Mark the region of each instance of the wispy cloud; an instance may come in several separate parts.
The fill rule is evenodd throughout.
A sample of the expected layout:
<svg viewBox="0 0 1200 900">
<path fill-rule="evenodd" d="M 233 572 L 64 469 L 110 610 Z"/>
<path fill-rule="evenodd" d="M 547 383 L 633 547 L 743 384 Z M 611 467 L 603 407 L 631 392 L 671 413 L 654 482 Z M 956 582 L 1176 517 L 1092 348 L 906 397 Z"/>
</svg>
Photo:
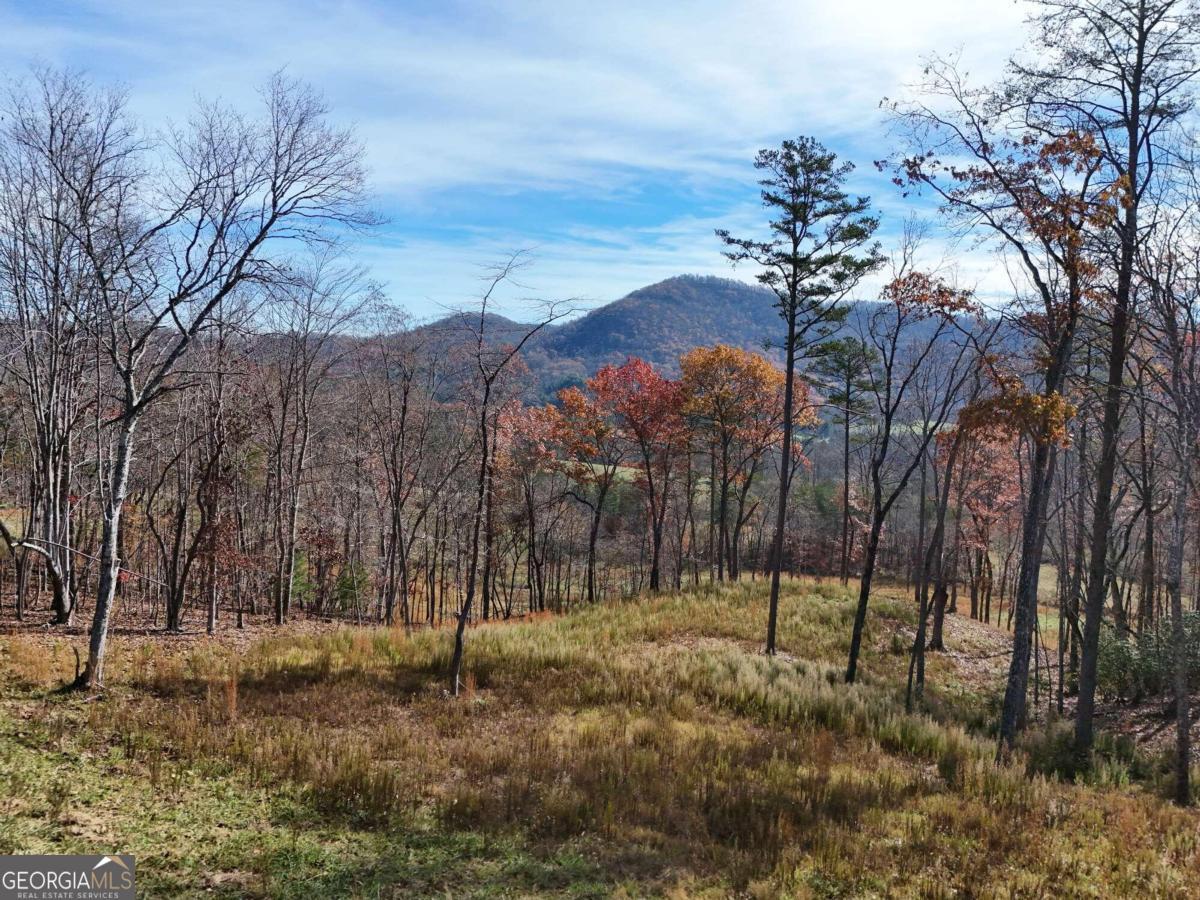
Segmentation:
<svg viewBox="0 0 1200 900">
<path fill-rule="evenodd" d="M 366 145 L 379 202 L 390 224 L 359 248 L 370 269 L 419 314 L 472 289 L 474 266 L 511 247 L 535 246 L 539 262 L 529 277 L 549 293 L 607 300 L 650 280 L 683 271 L 727 271 L 711 232 L 716 225 L 754 224 L 754 150 L 795 134 L 815 135 L 860 165 L 856 187 L 896 206 L 868 163 L 888 150 L 877 102 L 918 77 L 923 54 L 960 47 L 978 75 L 993 73 L 1019 41 L 1022 6 L 990 0 L 926 0 L 917 6 L 875 0 L 648 3 L 518 0 L 486 6 L 475 2 L 186 2 L 154 6 L 123 0 L 88 4 L 0 5 L 0 53 L 17 68 L 35 60 L 86 68 L 98 79 L 126 83 L 134 109 L 149 121 L 182 118 L 195 95 L 216 96 L 245 105 L 272 70 L 283 67 L 323 89 L 340 119 L 354 124 Z"/>
</svg>

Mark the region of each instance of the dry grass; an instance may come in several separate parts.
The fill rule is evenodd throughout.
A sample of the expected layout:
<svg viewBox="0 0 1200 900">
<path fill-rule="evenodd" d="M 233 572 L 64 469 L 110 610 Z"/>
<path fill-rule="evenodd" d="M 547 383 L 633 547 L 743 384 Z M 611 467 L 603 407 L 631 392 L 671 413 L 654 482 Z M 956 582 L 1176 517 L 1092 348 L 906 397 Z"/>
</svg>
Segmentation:
<svg viewBox="0 0 1200 900">
<path fill-rule="evenodd" d="M 882 599 L 874 606 L 863 682 L 848 687 L 839 680 L 853 606 L 841 587 L 805 582 L 790 585 L 781 610 L 781 655 L 769 660 L 756 652 L 766 608 L 762 585 L 744 585 L 589 609 L 568 617 L 472 629 L 466 654 L 470 691 L 457 701 L 446 697 L 442 678 L 451 648 L 447 633 L 349 629 L 268 637 L 249 647 L 202 641 L 182 652 L 152 641 L 125 648 L 109 694 L 86 708 L 90 724 L 161 795 L 185 790 L 181 773 L 206 765 L 258 792 L 295 787 L 305 808 L 332 829 L 510 836 L 542 848 L 583 847 L 610 890 L 636 894 L 740 892 L 756 896 L 1190 896 L 1200 858 L 1196 816 L 1164 805 L 1146 785 L 1128 786 L 1121 770 L 1106 771 L 1097 784 L 1076 786 L 1029 774 L 1030 760 L 994 766 L 992 742 L 968 728 L 995 672 L 983 669 L 970 653 L 932 659 L 929 710 L 908 716 L 898 693 L 906 660 L 896 650 L 910 626 L 907 603 Z M 10 684 L 48 686 L 62 669 L 5 641 Z M 984 650 L 992 639 L 972 625 L 952 621 L 950 635 L 968 650 Z M 530 893 L 572 893 L 569 883 Z"/>
</svg>

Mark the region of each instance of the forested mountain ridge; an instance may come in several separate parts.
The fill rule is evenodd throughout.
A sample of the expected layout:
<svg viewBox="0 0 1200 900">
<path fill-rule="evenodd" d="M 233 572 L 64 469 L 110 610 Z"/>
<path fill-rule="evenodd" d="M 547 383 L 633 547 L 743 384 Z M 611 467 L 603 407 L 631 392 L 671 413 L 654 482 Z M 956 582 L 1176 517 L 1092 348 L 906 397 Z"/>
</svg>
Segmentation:
<svg viewBox="0 0 1200 900">
<path fill-rule="evenodd" d="M 546 326 L 523 347 L 522 356 L 542 394 L 550 397 L 560 388 L 581 383 L 606 364 L 619 365 L 631 357 L 643 359 L 672 376 L 677 375 L 680 356 L 697 347 L 723 344 L 763 354 L 782 368 L 783 358 L 779 348 L 785 332 L 774 294 L 763 287 L 723 277 L 682 274 L 638 289 L 617 300 L 596 307 L 579 316 Z M 455 312 L 419 328 L 445 351 L 472 338 L 478 328 L 478 315 Z M 495 345 L 518 343 L 534 326 L 489 312 L 484 323 L 485 339 Z M 867 319 L 879 305 L 873 299 L 850 300 L 841 334 L 863 336 L 869 331 Z M 919 339 L 926 330 L 918 324 L 913 335 Z"/>
<path fill-rule="evenodd" d="M 710 276 L 681 275 L 638 289 L 620 299 L 597 308 L 552 330 L 537 348 L 546 355 L 544 361 L 531 354 L 530 365 L 539 367 L 541 376 L 585 376 L 606 363 L 620 364 L 633 355 L 669 370 L 676 367 L 679 356 L 697 346 L 723 343 L 749 350 L 760 350 L 779 343 L 781 323 L 774 296 L 768 290 L 735 280 Z"/>
<path fill-rule="evenodd" d="M 760 352 L 778 340 L 781 324 L 773 295 L 763 288 L 735 280 L 712 276 L 678 275 L 634 291 L 621 298 L 544 329 L 524 348 L 522 356 L 545 393 L 550 394 L 563 386 L 577 384 L 606 364 L 620 364 L 630 357 L 639 357 L 672 373 L 677 368 L 679 355 L 697 346 L 722 343 Z M 455 313 L 420 328 L 450 346 L 477 329 L 477 317 Z M 484 324 L 489 342 L 515 343 L 532 327 L 491 313 Z"/>
<path fill-rule="evenodd" d="M 675 375 L 680 355 L 695 347 L 720 343 L 762 353 L 781 364 L 778 348 L 783 327 L 773 293 L 761 287 L 728 278 L 683 274 L 636 290 L 619 299 L 592 309 L 582 315 L 545 328 L 525 348 L 522 355 L 543 392 L 550 395 L 562 387 L 579 383 L 607 364 L 619 365 L 631 357 L 641 358 Z M 453 314 L 421 327 L 448 345 L 477 325 L 477 318 Z M 515 343 L 532 327 L 491 313 L 484 324 L 490 342 Z M 873 304 L 853 303 L 852 318 Z"/>
</svg>

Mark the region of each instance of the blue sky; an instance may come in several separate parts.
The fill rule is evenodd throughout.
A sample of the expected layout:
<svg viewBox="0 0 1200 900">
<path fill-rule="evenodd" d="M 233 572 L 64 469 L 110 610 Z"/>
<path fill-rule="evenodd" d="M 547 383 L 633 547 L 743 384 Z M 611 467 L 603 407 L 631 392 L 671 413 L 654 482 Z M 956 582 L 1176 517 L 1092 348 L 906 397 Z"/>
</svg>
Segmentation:
<svg viewBox="0 0 1200 900">
<path fill-rule="evenodd" d="M 0 57 L 5 76 L 19 76 L 34 62 L 82 69 L 100 83 L 125 85 L 132 110 L 151 128 L 185 118 L 195 97 L 217 97 L 251 110 L 256 88 L 281 67 L 324 92 L 338 121 L 354 125 L 366 147 L 375 205 L 387 223 L 358 241 L 352 252 L 395 300 L 421 319 L 471 299 L 481 267 L 514 249 L 531 249 L 534 265 L 523 274 L 524 294 L 598 304 L 679 272 L 732 275 L 711 232 L 718 226 L 745 233 L 760 221 L 751 159 L 758 148 L 808 133 L 858 165 L 853 189 L 873 196 L 884 215 L 883 242 L 894 236 L 904 215 L 903 203 L 870 163 L 889 149 L 878 101 L 917 79 L 924 54 L 959 49 L 976 77 L 992 76 L 1021 41 L 1022 6 L 1009 0 L 677 2 L 348 2 L 14 2 L 0 1 Z M 998 276 L 990 258 L 935 238 L 930 248 L 957 261 L 961 281 L 984 288 Z M 505 298 L 506 312 L 520 314 L 520 291 Z"/>
</svg>

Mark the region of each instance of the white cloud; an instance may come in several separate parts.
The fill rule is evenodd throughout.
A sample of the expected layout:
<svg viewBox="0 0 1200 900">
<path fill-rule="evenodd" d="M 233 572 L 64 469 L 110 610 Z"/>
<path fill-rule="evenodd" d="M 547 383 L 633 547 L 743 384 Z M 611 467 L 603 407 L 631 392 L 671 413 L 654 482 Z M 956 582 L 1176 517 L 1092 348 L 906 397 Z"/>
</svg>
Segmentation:
<svg viewBox="0 0 1200 900">
<path fill-rule="evenodd" d="M 752 273 L 731 270 L 713 233 L 716 227 L 752 228 L 759 210 L 748 204 L 718 218 L 685 217 L 651 227 L 602 228 L 579 226 L 546 243 L 522 242 L 519 233 L 473 233 L 454 241 L 389 239 L 364 242 L 354 250 L 375 275 L 388 283 L 390 297 L 404 306 L 433 315 L 469 301 L 474 295 L 482 267 L 499 261 L 515 250 L 529 251 L 529 265 L 521 274 L 522 289 L 508 291 L 501 297 L 498 311 L 518 319 L 532 307 L 525 299 L 572 300 L 581 311 L 620 297 L 640 287 L 681 273 L 708 274 L 752 280 Z"/>
<path fill-rule="evenodd" d="M 1024 5 L 992 0 L 925 0 L 918 4 L 879 0 L 644 3 L 636 0 L 513 0 L 500 4 L 300 0 L 185 2 L 152 6 L 132 0 L 96 0 L 90 5 L 48 6 L 35 14 L 0 6 L 0 51 L 13 65 L 36 59 L 85 66 L 106 80 L 116 76 L 128 83 L 133 107 L 151 121 L 182 117 L 197 93 L 245 104 L 271 71 L 283 66 L 325 90 L 338 117 L 355 125 L 366 144 L 375 186 L 389 209 L 399 210 L 388 232 L 362 249 L 373 270 L 400 295 L 460 293 L 470 282 L 457 275 L 463 264 L 491 259 L 489 250 L 540 243 L 538 276 L 554 292 L 608 299 L 651 278 L 683 271 L 727 271 L 711 237 L 711 228 L 747 212 L 736 208 L 702 223 L 674 208 L 664 211 L 659 227 L 609 225 L 604 240 L 587 237 L 588 223 L 531 238 L 518 227 L 494 226 L 468 243 L 406 236 L 406 218 L 443 217 L 450 206 L 458 229 L 471 228 L 470 193 L 556 190 L 584 204 L 654 178 L 701 190 L 737 179 L 745 183 L 747 203 L 755 199 L 748 162 L 756 149 L 798 132 L 857 149 L 860 167 L 887 150 L 877 103 L 917 78 L 923 54 L 960 48 L 979 76 L 989 76 L 1019 43 Z"/>
<path fill-rule="evenodd" d="M 326 89 L 341 114 L 359 121 L 383 187 L 421 190 L 456 184 L 591 180 L 602 167 L 649 167 L 689 174 L 713 175 L 776 135 L 808 132 L 856 135 L 874 128 L 877 102 L 917 74 L 921 55 L 958 46 L 991 70 L 1018 41 L 1021 6 L 989 0 L 928 0 L 918 5 L 870 0 L 742 3 L 694 2 L 672 4 L 514 0 L 486 11 L 477 3 L 393 7 L 357 2 L 180 3 L 153 8 L 120 0 L 93 7 L 93 14 L 31 24 L 11 12 L 5 18 L 9 58 L 36 56 L 81 59 L 87 66 L 124 71 L 139 106 L 160 114 L 180 111 L 197 92 L 245 99 L 270 71 L 283 65 Z"/>
</svg>

